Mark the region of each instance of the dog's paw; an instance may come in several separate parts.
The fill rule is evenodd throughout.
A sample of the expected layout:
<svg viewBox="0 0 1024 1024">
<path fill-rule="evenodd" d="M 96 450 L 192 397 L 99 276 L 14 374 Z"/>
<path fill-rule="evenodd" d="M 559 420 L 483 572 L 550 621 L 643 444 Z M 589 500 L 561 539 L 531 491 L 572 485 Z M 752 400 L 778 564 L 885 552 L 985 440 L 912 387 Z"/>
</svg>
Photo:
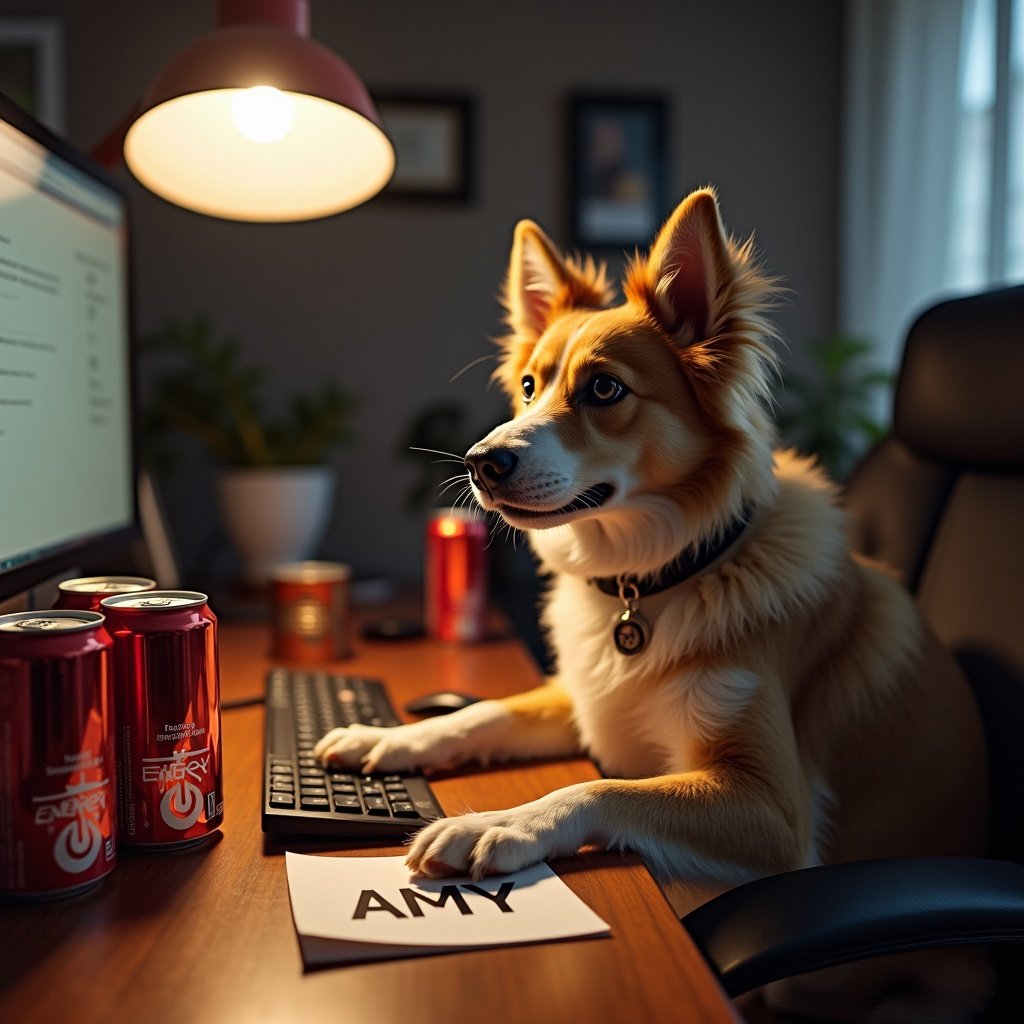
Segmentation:
<svg viewBox="0 0 1024 1024">
<path fill-rule="evenodd" d="M 393 730 L 357 724 L 347 727 L 335 728 L 320 739 L 314 747 L 314 756 L 325 766 L 333 766 L 351 768 L 360 768 L 368 767 L 367 763 L 370 755 L 381 742 L 385 733 Z"/>
<path fill-rule="evenodd" d="M 582 844 L 592 825 L 588 820 L 586 791 L 582 785 L 558 791 L 531 803 L 507 810 L 476 813 L 438 820 L 425 827 L 413 838 L 406 860 L 407 865 L 414 873 L 428 877 L 468 875 L 476 879 L 489 875 L 510 873 L 552 857 L 574 853 Z"/>
<path fill-rule="evenodd" d="M 477 879 L 489 875 L 510 873 L 543 860 L 546 855 L 543 842 L 536 832 L 512 821 L 507 812 L 485 812 L 438 820 L 420 831 L 413 840 L 406 862 L 413 873 L 432 878 L 467 875 Z"/>
<path fill-rule="evenodd" d="M 368 772 L 396 772 L 443 766 L 455 760 L 454 737 L 448 737 L 434 720 L 391 727 L 379 727 L 357 724 L 347 727 L 334 729 L 321 738 L 314 748 L 314 755 L 324 766 L 337 766 L 357 769 Z"/>
</svg>

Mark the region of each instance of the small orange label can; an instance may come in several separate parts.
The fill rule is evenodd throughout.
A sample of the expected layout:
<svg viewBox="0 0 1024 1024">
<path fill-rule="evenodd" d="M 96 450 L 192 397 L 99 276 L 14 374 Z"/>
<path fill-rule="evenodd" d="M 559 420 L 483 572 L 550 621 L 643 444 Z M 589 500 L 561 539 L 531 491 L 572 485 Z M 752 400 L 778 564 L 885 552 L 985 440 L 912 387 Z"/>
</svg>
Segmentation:
<svg viewBox="0 0 1024 1024">
<path fill-rule="evenodd" d="M 305 561 L 276 566 L 270 573 L 273 625 L 272 656 L 285 660 L 309 663 L 333 661 L 348 656 L 351 652 L 350 568 L 337 562 Z"/>
</svg>

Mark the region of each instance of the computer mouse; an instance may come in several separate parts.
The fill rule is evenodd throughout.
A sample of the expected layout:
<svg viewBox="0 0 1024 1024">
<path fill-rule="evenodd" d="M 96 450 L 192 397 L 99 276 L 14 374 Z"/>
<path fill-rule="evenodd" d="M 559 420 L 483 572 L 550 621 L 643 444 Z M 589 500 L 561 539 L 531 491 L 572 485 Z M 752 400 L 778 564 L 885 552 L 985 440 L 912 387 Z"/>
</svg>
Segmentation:
<svg viewBox="0 0 1024 1024">
<path fill-rule="evenodd" d="M 411 700 L 404 705 L 405 711 L 412 715 L 430 716 L 446 714 L 468 706 L 479 701 L 481 698 L 455 691 L 437 691 L 421 695 Z"/>
</svg>

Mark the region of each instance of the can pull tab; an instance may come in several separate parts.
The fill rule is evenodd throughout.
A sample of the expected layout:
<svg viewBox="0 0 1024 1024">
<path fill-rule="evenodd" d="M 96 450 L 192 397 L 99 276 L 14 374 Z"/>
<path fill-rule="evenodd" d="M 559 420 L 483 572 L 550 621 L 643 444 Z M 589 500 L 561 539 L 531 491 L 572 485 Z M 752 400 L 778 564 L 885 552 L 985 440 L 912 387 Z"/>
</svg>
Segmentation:
<svg viewBox="0 0 1024 1024">
<path fill-rule="evenodd" d="M 617 650 L 623 655 L 630 656 L 638 654 L 646 647 L 650 637 L 651 629 L 649 624 L 638 611 L 639 603 L 639 592 L 636 582 L 622 577 L 619 581 L 619 596 L 626 609 L 617 616 L 612 629 L 613 641 Z"/>
</svg>

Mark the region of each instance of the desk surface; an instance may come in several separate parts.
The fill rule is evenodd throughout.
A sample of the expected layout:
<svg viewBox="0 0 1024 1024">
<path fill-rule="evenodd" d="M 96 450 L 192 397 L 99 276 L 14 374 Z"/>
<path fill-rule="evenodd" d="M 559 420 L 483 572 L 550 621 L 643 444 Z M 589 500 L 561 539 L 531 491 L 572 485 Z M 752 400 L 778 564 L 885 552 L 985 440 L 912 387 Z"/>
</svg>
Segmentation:
<svg viewBox="0 0 1024 1024">
<path fill-rule="evenodd" d="M 612 938 L 479 951 L 331 969 L 304 975 L 289 907 L 282 845 L 260 832 L 263 708 L 250 706 L 223 711 L 225 821 L 220 836 L 200 847 L 174 854 L 120 850 L 118 867 L 92 891 L 70 900 L 30 905 L 0 903 L 0 1020 L 24 1024 L 73 1020 L 78 1024 L 131 1022 L 371 1022 L 375 1024 L 456 1021 L 615 1022 L 687 1020 L 711 1024 L 739 1019 L 639 860 L 599 852 L 557 861 L 552 865 L 574 891 L 611 925 Z M 427 641 L 361 644 L 355 656 L 331 667 L 385 679 L 396 705 L 419 691 L 452 687 L 496 697 L 534 684 L 537 670 L 515 640 L 497 640 L 468 647 L 443 646 Z M 575 760 L 438 776 L 432 783 L 447 813 L 501 808 L 596 775 L 589 761 Z M 222 699 L 230 700 L 260 693 L 267 664 L 267 630 L 260 624 L 221 623 Z M 336 855 L 341 846 L 289 841 L 287 849 Z M 400 852 L 378 845 L 345 852 L 364 855 Z"/>
</svg>

